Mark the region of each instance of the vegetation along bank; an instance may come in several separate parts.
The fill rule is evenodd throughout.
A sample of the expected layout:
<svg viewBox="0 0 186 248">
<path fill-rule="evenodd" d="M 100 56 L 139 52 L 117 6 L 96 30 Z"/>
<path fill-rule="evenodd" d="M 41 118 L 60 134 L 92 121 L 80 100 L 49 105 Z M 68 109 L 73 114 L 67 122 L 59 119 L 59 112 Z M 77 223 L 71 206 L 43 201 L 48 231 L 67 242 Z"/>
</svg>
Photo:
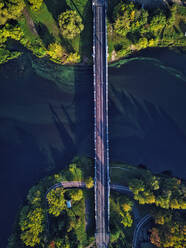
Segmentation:
<svg viewBox="0 0 186 248">
<path fill-rule="evenodd" d="M 88 64 L 92 64 L 92 16 L 91 1 L 87 0 L 68 0 L 64 1 L 56 0 L 0 0 L 0 63 L 4 63 L 11 59 L 15 59 L 28 49 L 36 56 L 42 58 L 46 58 L 60 64 L 74 64 L 79 63 Z M 108 0 L 108 31 L 109 61 L 113 61 L 125 56 L 129 55 L 136 51 L 149 47 L 186 47 L 186 39 L 185 35 L 186 29 L 186 6 L 175 4 L 170 4 L 160 8 L 152 9 L 145 9 L 138 3 L 127 0 Z"/>
</svg>

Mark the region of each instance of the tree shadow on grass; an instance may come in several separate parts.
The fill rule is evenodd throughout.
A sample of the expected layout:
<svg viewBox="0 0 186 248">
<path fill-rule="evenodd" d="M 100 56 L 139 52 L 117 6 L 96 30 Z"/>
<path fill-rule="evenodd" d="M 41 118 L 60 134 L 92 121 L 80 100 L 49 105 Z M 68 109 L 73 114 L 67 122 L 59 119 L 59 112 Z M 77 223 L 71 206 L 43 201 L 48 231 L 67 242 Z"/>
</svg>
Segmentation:
<svg viewBox="0 0 186 248">
<path fill-rule="evenodd" d="M 47 46 L 55 41 L 55 40 L 54 36 L 50 33 L 47 27 L 43 23 L 39 22 L 40 23 L 34 24 L 36 25 L 36 29 L 42 41 L 46 48 L 47 47 L 49 47 Z"/>
<path fill-rule="evenodd" d="M 75 52 L 73 47 L 72 46 L 71 42 L 66 39 L 60 34 L 59 34 L 61 46 L 65 48 L 63 49 L 65 49 L 67 53 L 71 53 Z"/>
<path fill-rule="evenodd" d="M 79 52 L 82 59 L 87 58 L 90 60 L 92 60 L 92 56 L 93 40 L 93 20 L 92 5 L 91 1 L 88 1 L 87 5 L 86 5 L 84 10 L 83 17 L 84 30 L 82 31 L 80 35 Z"/>
<path fill-rule="evenodd" d="M 45 0 L 45 3 L 49 11 L 52 15 L 56 22 L 58 22 L 58 18 L 60 14 L 68 9 L 68 7 L 65 0 Z"/>
</svg>

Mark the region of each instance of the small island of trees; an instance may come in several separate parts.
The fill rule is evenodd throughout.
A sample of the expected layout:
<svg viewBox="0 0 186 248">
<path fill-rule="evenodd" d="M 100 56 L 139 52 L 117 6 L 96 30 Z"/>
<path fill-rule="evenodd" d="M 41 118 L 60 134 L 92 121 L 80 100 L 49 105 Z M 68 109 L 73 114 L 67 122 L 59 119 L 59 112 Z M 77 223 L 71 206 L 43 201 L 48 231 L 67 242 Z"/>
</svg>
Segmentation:
<svg viewBox="0 0 186 248">
<path fill-rule="evenodd" d="M 9 238 L 8 248 L 44 247 L 51 248 L 75 248 L 86 247 L 90 245 L 94 248 L 95 242 L 94 232 L 95 230 L 93 177 L 94 169 L 94 164 L 93 160 L 86 158 L 75 158 L 67 168 L 56 174 L 46 177 L 30 189 L 17 216 L 13 234 Z M 111 190 L 110 205 L 110 247 L 132 247 L 133 237 L 137 224 L 145 215 L 151 215 L 150 226 L 148 230 L 149 241 L 139 243 L 139 248 L 152 247 L 170 247 L 179 248 L 184 247 L 186 227 L 185 223 L 186 219 L 185 208 L 186 210 L 186 185 L 184 181 L 180 179 L 162 174 L 154 175 L 150 170 L 123 164 L 115 163 L 111 165 L 111 183 L 127 187 L 131 192 L 120 192 Z M 81 187 L 73 188 L 65 187 L 65 185 L 72 185 L 77 182 L 81 183 Z"/>
</svg>

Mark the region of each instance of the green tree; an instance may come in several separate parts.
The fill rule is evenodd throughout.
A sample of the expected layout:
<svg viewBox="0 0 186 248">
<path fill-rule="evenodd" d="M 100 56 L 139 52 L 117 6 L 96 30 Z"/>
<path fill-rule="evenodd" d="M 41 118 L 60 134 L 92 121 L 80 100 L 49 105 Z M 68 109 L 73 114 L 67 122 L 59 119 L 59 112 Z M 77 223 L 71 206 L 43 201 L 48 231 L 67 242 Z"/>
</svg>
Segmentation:
<svg viewBox="0 0 186 248">
<path fill-rule="evenodd" d="M 80 201 L 83 197 L 83 191 L 80 189 L 76 190 L 71 190 L 69 193 L 70 196 L 73 201 Z"/>
<path fill-rule="evenodd" d="M 92 177 L 87 178 L 85 181 L 86 185 L 86 189 L 87 187 L 89 189 L 94 187 L 94 181 Z"/>
<path fill-rule="evenodd" d="M 131 216 L 129 212 L 120 212 L 120 214 L 122 218 L 121 222 L 124 226 L 125 227 L 131 227 L 133 222 L 132 216 Z"/>
<path fill-rule="evenodd" d="M 20 214 L 20 218 L 19 225 L 20 225 L 21 233 L 20 237 L 21 239 L 27 247 L 28 246 L 34 247 L 39 244 L 40 244 L 40 234 L 43 232 L 44 228 L 44 223 L 43 225 L 44 217 L 44 210 L 40 208 L 36 208 L 33 210 L 29 210 L 28 206 L 25 206 L 22 210 Z"/>
<path fill-rule="evenodd" d="M 121 199 L 122 203 L 121 204 L 121 208 L 122 208 L 124 212 L 130 212 L 132 209 L 133 205 L 133 201 L 131 201 L 129 197 L 125 196 L 124 195 Z"/>
<path fill-rule="evenodd" d="M 78 168 L 76 163 L 73 163 L 69 165 L 70 178 L 68 179 L 75 181 L 75 180 L 77 181 L 81 181 L 82 179 L 82 170 L 79 168 Z"/>
<path fill-rule="evenodd" d="M 62 211 L 66 208 L 66 200 L 64 198 L 64 189 L 60 188 L 55 188 L 57 189 L 52 189 L 47 195 L 48 204 L 49 206 L 49 210 L 48 208 L 49 213 L 57 217 L 58 216 L 60 215 Z"/>
<path fill-rule="evenodd" d="M 129 189 L 135 194 L 133 195 L 137 195 L 140 191 L 144 191 L 145 190 L 145 186 L 144 182 L 140 179 L 132 179 L 129 184 Z"/>
<path fill-rule="evenodd" d="M 16 19 L 21 16 L 22 12 L 26 5 L 25 4 L 24 0 L 0 0 L 0 25 L 1 25 L 5 24 L 8 19 Z"/>
<path fill-rule="evenodd" d="M 53 59 L 54 59 L 54 61 L 62 63 L 65 59 L 67 55 L 64 49 L 59 43 L 55 42 L 56 43 L 51 43 L 48 48 L 47 54 Z"/>
<path fill-rule="evenodd" d="M 27 194 L 27 199 L 29 202 L 30 203 L 36 206 L 39 206 L 41 203 L 41 188 L 37 185 L 35 186 L 33 186 L 29 191 L 28 196 Z"/>
<path fill-rule="evenodd" d="M 79 63 L 80 61 L 80 56 L 77 52 L 75 53 L 70 53 L 67 57 L 65 63 L 70 63 L 68 64 L 75 63 Z"/>
<path fill-rule="evenodd" d="M 31 10 L 32 8 L 35 12 L 36 11 L 40 9 L 43 2 L 43 0 L 28 0 L 31 6 Z"/>
<path fill-rule="evenodd" d="M 59 24 L 61 32 L 64 37 L 68 39 L 72 39 L 79 35 L 84 28 L 84 25 L 82 24 L 82 20 L 80 16 L 78 15 L 76 11 L 68 10 L 67 11 L 62 13 L 59 17 Z"/>
<path fill-rule="evenodd" d="M 144 28 L 148 21 L 148 11 L 147 11 L 143 9 L 139 10 L 139 9 L 135 7 L 134 3 L 133 3 L 130 1 L 124 1 L 126 2 L 120 1 L 118 5 L 117 4 L 114 10 L 114 20 L 115 20 L 114 24 L 114 28 L 115 32 L 119 34 L 119 35 L 126 36 L 127 32 L 131 32 L 135 33 L 136 31 L 141 32 L 146 32 L 146 30 Z"/>
<path fill-rule="evenodd" d="M 158 14 L 153 16 L 150 22 L 150 28 L 151 32 L 154 32 L 152 33 L 157 34 L 158 32 L 162 32 L 161 31 L 165 26 L 167 22 L 166 16 L 163 14 L 164 13 L 160 11 Z"/>
</svg>

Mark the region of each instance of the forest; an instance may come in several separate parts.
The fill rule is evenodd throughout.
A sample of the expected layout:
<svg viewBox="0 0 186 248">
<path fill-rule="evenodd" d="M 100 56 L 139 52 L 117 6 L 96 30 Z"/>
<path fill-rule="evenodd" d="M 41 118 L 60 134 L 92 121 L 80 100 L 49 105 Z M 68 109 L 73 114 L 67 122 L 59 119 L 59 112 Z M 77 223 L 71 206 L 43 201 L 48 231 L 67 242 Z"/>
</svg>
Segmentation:
<svg viewBox="0 0 186 248">
<path fill-rule="evenodd" d="M 68 0 L 64 1 L 56 0 L 0 0 L 0 63 L 4 63 L 19 56 L 26 51 L 31 51 L 31 53 L 40 58 L 45 58 L 60 64 L 74 64 L 79 63 L 92 64 L 92 14 L 91 1 L 85 0 Z M 186 30 L 186 7 L 179 5 L 169 5 L 168 7 L 159 9 L 144 9 L 139 4 L 126 0 L 108 0 L 108 14 L 107 18 L 108 28 L 108 40 L 109 62 L 131 54 L 142 49 L 149 47 L 178 47 L 185 48 L 186 44 L 185 34 Z"/>
</svg>

